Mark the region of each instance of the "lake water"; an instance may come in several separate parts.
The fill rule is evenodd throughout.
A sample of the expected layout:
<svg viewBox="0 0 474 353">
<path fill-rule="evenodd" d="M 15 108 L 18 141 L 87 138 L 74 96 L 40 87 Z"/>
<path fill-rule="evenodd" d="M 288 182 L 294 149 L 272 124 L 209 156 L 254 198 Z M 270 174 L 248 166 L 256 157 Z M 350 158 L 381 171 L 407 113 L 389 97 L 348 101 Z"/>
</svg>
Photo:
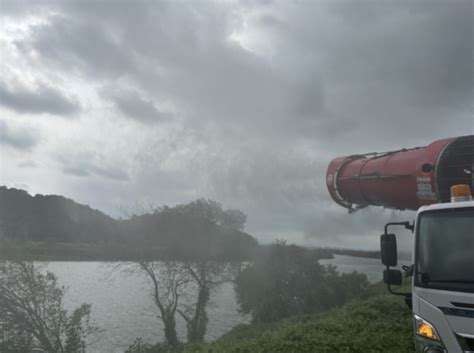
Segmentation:
<svg viewBox="0 0 474 353">
<path fill-rule="evenodd" d="M 141 337 L 144 342 L 155 343 L 163 340 L 162 325 L 157 317 L 158 313 L 151 296 L 151 287 L 147 278 L 142 275 L 131 275 L 110 270 L 117 264 L 112 263 L 90 262 L 50 262 L 47 266 L 48 270 L 56 274 L 60 284 L 68 288 L 65 298 L 65 304 L 68 309 L 74 308 L 83 303 L 88 303 L 92 304 L 91 320 L 93 325 L 104 329 L 97 341 L 90 346 L 89 353 L 122 353 L 136 338 Z M 250 318 L 239 314 L 237 306 L 233 284 L 225 283 L 213 294 L 213 302 L 209 312 L 209 323 L 207 339 L 212 340 L 224 334 L 237 324 L 250 322 Z M 362 258 L 349 256 L 335 255 L 334 259 L 319 261 L 323 264 L 335 264 L 339 272 L 348 273 L 355 271 L 366 273 L 370 282 L 376 282 L 382 279 L 383 267 L 379 259 Z M 185 340 L 185 322 L 178 316 L 177 321 L 177 329 L 181 338 Z"/>
<path fill-rule="evenodd" d="M 326 259 L 318 261 L 322 264 L 332 264 L 336 265 L 338 271 L 344 273 L 350 273 L 354 271 L 365 273 L 371 283 L 377 282 L 382 280 L 384 267 L 382 264 L 380 259 L 376 258 L 367 258 L 357 257 L 342 255 L 334 255 L 334 259 Z"/>
<path fill-rule="evenodd" d="M 328 259 L 318 261 L 322 264 L 331 264 L 335 265 L 338 271 L 344 273 L 350 273 L 354 271 L 365 273 L 371 283 L 380 282 L 383 278 L 383 272 L 385 268 L 382 264 L 380 258 L 367 258 L 357 257 L 342 255 L 334 255 L 334 259 Z M 402 265 L 409 265 L 411 262 L 404 260 L 399 260 L 399 264 L 398 269 Z"/>
<path fill-rule="evenodd" d="M 104 329 L 96 341 L 91 344 L 89 353 L 122 353 L 136 338 L 141 337 L 144 342 L 155 343 L 163 340 L 162 324 L 157 317 L 158 312 L 151 297 L 151 287 L 147 278 L 141 275 L 132 275 L 110 270 L 116 265 L 112 263 L 90 262 L 49 262 L 46 269 L 56 274 L 60 284 L 68 288 L 65 297 L 65 308 L 72 309 L 83 303 L 92 303 L 91 316 L 91 324 Z M 212 305 L 209 310 L 209 323 L 207 339 L 211 340 L 220 336 L 239 323 L 249 322 L 249 318 L 238 313 L 233 284 L 228 283 L 221 286 L 214 295 Z M 185 323 L 181 318 L 177 317 L 177 330 L 184 341 L 186 332 Z"/>
</svg>

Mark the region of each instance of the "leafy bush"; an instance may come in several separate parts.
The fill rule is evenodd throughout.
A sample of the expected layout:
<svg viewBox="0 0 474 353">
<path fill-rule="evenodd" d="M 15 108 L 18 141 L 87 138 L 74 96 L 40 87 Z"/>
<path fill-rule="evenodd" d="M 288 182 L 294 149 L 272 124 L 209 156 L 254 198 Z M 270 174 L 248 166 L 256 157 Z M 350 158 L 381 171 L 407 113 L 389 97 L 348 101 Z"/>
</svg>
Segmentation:
<svg viewBox="0 0 474 353">
<path fill-rule="evenodd" d="M 131 345 L 129 347 L 124 353 L 180 353 L 184 350 L 184 346 L 180 344 L 173 346 L 166 343 L 150 344 L 143 343 L 142 339 L 135 339 L 135 342 Z"/>
<path fill-rule="evenodd" d="M 240 325 L 217 341 L 206 345 L 186 346 L 185 353 L 262 353 L 266 352 L 279 353 L 302 353 L 307 352 L 318 353 L 406 353 L 414 351 L 411 315 L 409 310 L 400 298 L 388 295 L 382 295 L 365 300 L 357 301 L 338 309 L 318 315 L 297 317 L 285 320 L 275 324 L 265 325 Z"/>
<path fill-rule="evenodd" d="M 254 322 L 270 322 L 294 315 L 320 312 L 343 304 L 350 300 L 366 293 L 369 285 L 366 275 L 361 273 L 341 274 L 336 271 L 334 266 L 323 266 L 309 249 L 293 245 L 287 245 L 283 242 L 278 242 L 267 249 L 267 254 L 258 257 L 240 273 L 235 282 L 237 300 L 241 311 L 246 314 L 251 314 Z"/>
<path fill-rule="evenodd" d="M 50 272 L 46 272 L 39 266 L 29 262 L 0 261 L 0 352 L 28 352 L 34 349 L 41 349 L 49 353 L 86 353 L 86 338 L 99 332 L 97 328 L 92 327 L 89 322 L 90 316 L 90 305 L 84 304 L 69 314 L 64 308 L 63 301 L 65 288 L 58 285 L 56 276 Z"/>
</svg>

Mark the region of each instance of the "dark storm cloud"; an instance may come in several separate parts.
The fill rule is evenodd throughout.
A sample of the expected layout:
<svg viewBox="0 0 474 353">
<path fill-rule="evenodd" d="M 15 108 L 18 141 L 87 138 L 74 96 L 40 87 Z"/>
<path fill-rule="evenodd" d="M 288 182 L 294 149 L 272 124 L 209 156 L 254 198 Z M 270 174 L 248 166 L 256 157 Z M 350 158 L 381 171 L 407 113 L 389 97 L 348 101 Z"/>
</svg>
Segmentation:
<svg viewBox="0 0 474 353">
<path fill-rule="evenodd" d="M 330 145 L 338 136 L 338 129 L 332 128 L 334 134 L 326 134 L 324 127 L 338 124 L 341 137 L 347 129 L 346 121 L 352 125 L 352 135 L 348 143 L 366 139 L 374 144 L 377 135 L 369 130 L 383 131 L 390 122 L 396 133 L 407 133 L 407 140 L 443 133 L 447 116 L 460 110 L 470 111 L 472 96 L 472 1 L 456 1 L 455 5 L 441 2 L 337 2 L 279 3 L 274 8 L 268 4 L 262 5 L 266 12 L 251 27 L 264 26 L 276 45 L 271 67 L 265 59 L 248 52 L 228 39 L 242 19 L 225 5 L 210 3 L 203 5 L 139 2 L 118 2 L 114 7 L 106 2 L 86 3 L 73 1 L 62 4 L 61 15 L 55 16 L 48 23 L 35 25 L 33 35 L 17 45 L 35 50 L 44 59 L 53 61 L 67 70 L 78 70 L 89 77 L 127 77 L 158 99 L 167 98 L 199 120 L 233 121 L 237 125 L 253 123 L 253 134 L 273 133 L 297 139 L 317 139 Z M 123 103 L 125 110 L 134 104 L 146 106 L 143 101 Z M 285 22 L 288 26 L 274 26 Z"/>
<path fill-rule="evenodd" d="M 290 78 L 280 77 L 259 58 L 227 40 L 232 31 L 229 13 L 216 4 L 210 3 L 200 7 L 189 4 L 179 4 L 141 2 L 137 3 L 120 2 L 116 7 L 106 6 L 102 3 L 68 3 L 62 16 L 53 17 L 49 23 L 36 25 L 30 38 L 17 44 L 26 55 L 31 50 L 39 54 L 45 62 L 54 62 L 65 71 L 76 70 L 88 77 L 126 77 L 145 91 L 152 92 L 154 99 L 170 101 L 183 110 L 191 112 L 190 116 L 200 120 L 196 124 L 201 124 L 203 119 L 232 121 L 237 120 L 253 121 L 258 124 L 263 125 L 283 119 L 282 116 L 290 113 L 286 103 L 287 99 L 296 100 L 291 91 L 295 88 Z M 202 16 L 206 16 L 206 21 L 202 21 Z"/>
<path fill-rule="evenodd" d="M 349 234 L 364 236 L 394 216 L 389 210 L 366 210 L 350 216 L 333 204 L 325 187 L 325 169 L 331 159 L 343 155 L 423 145 L 439 138 L 474 132 L 472 111 L 473 91 L 473 2 L 469 1 L 366 1 L 262 2 L 244 1 L 236 5 L 226 3 L 104 2 L 68 1 L 48 4 L 56 14 L 47 21 L 33 24 L 30 35 L 15 42 L 25 58 L 34 53 L 41 62 L 67 74 L 71 72 L 102 87 L 121 86 L 124 81 L 143 95 L 124 90 L 100 96 L 127 117 L 145 122 L 164 119 L 160 102 L 169 102 L 185 118 L 184 123 L 197 140 L 189 146 L 179 136 L 171 143 L 187 153 L 202 144 L 207 153 L 196 157 L 202 179 L 207 181 L 204 196 L 211 196 L 233 207 L 239 207 L 249 213 L 249 230 L 301 231 L 309 238 L 342 243 Z M 204 189 L 189 177 L 189 165 L 180 165 L 169 175 L 166 183 L 156 185 L 154 177 L 143 178 L 143 184 L 135 189 L 140 195 L 151 189 L 168 188 L 176 194 L 176 203 L 189 201 L 171 187 L 172 181 L 180 179 L 180 189 L 191 195 L 190 190 Z M 63 164 L 63 172 L 77 176 L 127 177 L 118 170 L 100 171 L 98 162 L 92 158 L 92 162 L 77 161 Z M 242 44 L 231 39 L 235 31 L 243 36 Z M 147 176 L 160 175 L 157 170 L 147 170 Z M 159 148 L 145 153 L 160 153 Z"/>
<path fill-rule="evenodd" d="M 118 110 L 125 116 L 131 119 L 144 123 L 154 123 L 166 121 L 172 118 L 172 114 L 159 110 L 153 102 L 142 97 L 138 93 L 128 90 L 104 89 L 101 95 L 104 99 L 111 101 Z"/>
<path fill-rule="evenodd" d="M 19 113 L 41 114 L 45 113 L 62 116 L 70 116 L 80 111 L 80 105 L 76 100 L 66 96 L 63 93 L 56 89 L 43 85 L 35 89 L 29 89 L 25 87 L 18 86 L 13 88 L 9 87 L 4 83 L 0 83 L 0 104 Z"/>
<path fill-rule="evenodd" d="M 336 2 L 327 4 L 326 13 L 319 19 L 317 10 L 321 11 L 321 3 L 309 3 L 306 11 L 290 12 L 292 26 L 286 31 L 279 31 L 279 52 L 302 53 L 288 59 L 288 64 L 303 70 L 320 72 L 324 93 L 325 110 L 319 114 L 339 125 L 339 134 L 328 134 L 319 132 L 317 123 L 310 129 L 306 123 L 295 125 L 299 134 L 312 134 L 327 141 L 327 148 L 348 129 L 345 121 L 350 120 L 356 123 L 343 146 L 377 142 L 380 133 L 386 133 L 390 124 L 391 141 L 396 139 L 401 143 L 419 143 L 420 138 L 429 138 L 449 134 L 448 119 L 471 111 L 473 76 L 472 2 L 468 1 L 430 3 L 426 2 Z M 320 120 L 317 110 L 313 115 L 308 115 L 307 121 Z"/>
<path fill-rule="evenodd" d="M 12 147 L 19 150 L 30 150 L 39 143 L 39 137 L 35 134 L 28 130 L 23 128 L 13 127 L 9 126 L 5 121 L 0 121 L 0 144 L 6 146 Z"/>
<path fill-rule="evenodd" d="M 138 63 L 133 60 L 133 51 L 124 43 L 118 42 L 107 28 L 107 23 L 95 22 L 87 18 L 82 18 L 80 13 L 66 16 L 60 15 L 54 16 L 49 23 L 33 25 L 31 38 L 15 41 L 16 47 L 26 55 L 31 55 L 31 49 L 40 54 L 46 64 L 52 64 L 68 72 L 84 72 L 93 77 L 117 77 L 132 69 Z M 99 3 L 84 2 L 84 6 L 94 5 Z"/>
<path fill-rule="evenodd" d="M 432 112 L 441 107 L 451 107 L 465 104 L 472 96 L 473 29 L 472 2 L 466 1 L 453 3 L 437 2 L 435 7 L 422 6 L 416 3 L 402 3 L 392 8 L 393 12 L 388 12 L 379 4 L 367 12 L 371 17 L 360 30 L 348 31 L 344 34 L 347 41 L 336 41 L 333 45 L 333 52 L 330 69 L 342 79 L 352 78 L 368 85 L 374 84 L 373 88 L 384 89 L 378 92 L 369 90 L 372 95 L 387 96 L 381 103 L 390 103 L 389 110 L 394 110 L 394 105 L 400 102 L 415 108 L 422 107 Z M 341 20 L 352 25 L 346 25 L 347 29 L 354 28 L 361 23 L 355 19 L 347 20 L 354 15 L 344 11 L 341 15 Z M 376 112 L 388 109 L 376 104 Z"/>
</svg>

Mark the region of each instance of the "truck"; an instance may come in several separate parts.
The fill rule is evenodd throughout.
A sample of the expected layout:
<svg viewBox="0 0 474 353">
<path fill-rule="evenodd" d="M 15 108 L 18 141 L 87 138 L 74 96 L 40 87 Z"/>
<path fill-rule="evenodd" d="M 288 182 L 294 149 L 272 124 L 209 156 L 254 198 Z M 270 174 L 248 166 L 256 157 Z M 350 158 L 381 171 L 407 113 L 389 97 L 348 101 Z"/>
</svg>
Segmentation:
<svg viewBox="0 0 474 353">
<path fill-rule="evenodd" d="M 413 221 L 387 223 L 380 238 L 380 250 L 383 270 L 383 280 L 392 294 L 403 296 L 413 315 L 416 351 L 420 353 L 474 353 L 474 202 L 471 195 L 474 185 L 474 134 L 438 140 L 426 146 L 376 153 L 357 154 L 336 158 L 330 162 L 326 175 L 326 181 L 329 192 L 334 201 L 352 213 L 369 206 L 379 206 L 392 209 L 416 211 Z M 399 225 L 413 232 L 412 264 L 398 269 L 397 236 L 390 230 Z M 411 283 L 410 289 L 404 289 L 402 270 Z"/>
</svg>

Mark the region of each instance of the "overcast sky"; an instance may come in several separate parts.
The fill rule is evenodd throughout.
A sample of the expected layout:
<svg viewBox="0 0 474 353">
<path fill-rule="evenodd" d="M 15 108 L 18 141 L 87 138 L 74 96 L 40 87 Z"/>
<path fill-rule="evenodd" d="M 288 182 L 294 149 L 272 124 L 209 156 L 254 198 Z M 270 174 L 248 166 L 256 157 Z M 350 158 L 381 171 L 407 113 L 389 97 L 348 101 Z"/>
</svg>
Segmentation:
<svg viewBox="0 0 474 353">
<path fill-rule="evenodd" d="M 410 218 L 414 215 L 374 208 L 350 215 L 331 200 L 325 186 L 325 171 L 330 159 L 343 155 L 424 145 L 440 138 L 474 133 L 473 94 L 473 1 L 268 1 L 201 1 L 197 2 L 121 1 L 36 1 L 0 0 L 0 184 L 25 189 L 34 194 L 60 194 L 118 217 L 121 207 L 129 207 L 137 201 L 152 200 L 158 205 L 184 203 L 200 197 L 213 198 L 228 208 L 238 208 L 248 214 L 247 231 L 265 242 L 280 238 L 306 245 L 377 248 L 383 224 L 391 218 Z"/>
</svg>

